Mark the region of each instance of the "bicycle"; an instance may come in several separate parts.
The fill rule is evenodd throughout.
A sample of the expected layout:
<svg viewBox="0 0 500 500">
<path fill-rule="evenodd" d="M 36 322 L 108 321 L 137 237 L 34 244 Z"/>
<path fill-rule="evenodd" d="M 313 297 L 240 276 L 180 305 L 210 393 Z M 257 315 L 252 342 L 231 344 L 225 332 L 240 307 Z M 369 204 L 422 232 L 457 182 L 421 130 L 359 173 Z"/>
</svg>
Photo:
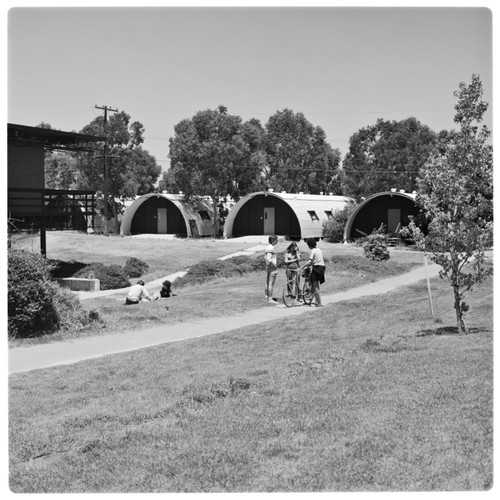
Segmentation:
<svg viewBox="0 0 500 500">
<path fill-rule="evenodd" d="M 303 274 L 304 281 L 301 287 L 299 285 L 299 269 L 289 269 L 289 271 L 293 273 L 293 277 L 287 281 L 283 289 L 283 302 L 286 307 L 292 307 L 302 302 L 306 305 L 310 305 L 313 299 L 312 288 L 309 269 L 306 269 Z"/>
</svg>

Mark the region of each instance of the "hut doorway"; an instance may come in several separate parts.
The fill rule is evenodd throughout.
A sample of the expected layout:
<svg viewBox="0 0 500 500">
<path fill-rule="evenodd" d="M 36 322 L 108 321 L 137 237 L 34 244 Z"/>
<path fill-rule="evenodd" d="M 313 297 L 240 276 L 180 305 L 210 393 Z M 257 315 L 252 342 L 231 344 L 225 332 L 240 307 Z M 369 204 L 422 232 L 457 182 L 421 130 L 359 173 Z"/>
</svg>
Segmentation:
<svg viewBox="0 0 500 500">
<path fill-rule="evenodd" d="M 275 233 L 275 207 L 264 207 L 264 234 L 266 235 L 270 235 Z"/>
<path fill-rule="evenodd" d="M 167 234 L 167 207 L 158 207 L 157 210 L 157 230 L 158 234 Z"/>
<path fill-rule="evenodd" d="M 401 223 L 401 208 L 389 208 L 387 215 L 387 233 L 392 234 L 396 232 Z"/>
</svg>

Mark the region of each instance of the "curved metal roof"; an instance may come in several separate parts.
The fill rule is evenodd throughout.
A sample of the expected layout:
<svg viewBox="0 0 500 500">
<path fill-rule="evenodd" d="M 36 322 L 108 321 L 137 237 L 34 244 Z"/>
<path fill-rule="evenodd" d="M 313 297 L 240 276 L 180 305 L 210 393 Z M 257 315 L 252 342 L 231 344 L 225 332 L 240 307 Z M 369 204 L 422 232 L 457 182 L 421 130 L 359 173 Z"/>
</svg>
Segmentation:
<svg viewBox="0 0 500 500">
<path fill-rule="evenodd" d="M 186 226 L 188 236 L 192 237 L 189 220 L 195 219 L 200 230 L 203 226 L 201 216 L 199 210 L 207 211 L 213 219 L 213 208 L 209 203 L 202 199 L 198 199 L 188 202 L 184 200 L 184 196 L 180 194 L 150 193 L 138 198 L 127 208 L 123 216 L 121 224 L 120 233 L 125 236 L 130 235 L 132 221 L 137 210 L 144 202 L 153 197 L 164 198 L 170 201 L 178 208 L 184 219 Z M 205 235 L 201 230 L 200 234 Z"/>
<path fill-rule="evenodd" d="M 352 225 L 359 212 L 368 204 L 378 197 L 388 196 L 392 197 L 396 196 L 406 198 L 415 201 L 417 195 L 415 192 L 411 193 L 407 193 L 403 190 L 397 191 L 398 190 L 392 191 L 392 190 L 373 194 L 365 199 L 353 212 L 350 216 L 346 224 L 343 237 L 344 241 L 348 240 L 352 230 Z"/>
<path fill-rule="evenodd" d="M 354 202 L 353 199 L 345 196 L 327 195 L 318 195 L 299 193 L 278 192 L 270 191 L 262 191 L 249 194 L 240 199 L 232 208 L 227 217 L 224 227 L 224 237 L 231 238 L 232 236 L 234 222 L 240 209 L 251 199 L 257 196 L 271 196 L 280 199 L 286 203 L 296 215 L 299 223 L 302 238 L 313 237 L 321 237 L 323 221 L 329 220 L 326 212 L 334 212 L 342 209 L 347 205 Z M 312 211 L 316 212 L 318 219 L 314 221 L 309 213 Z"/>
</svg>

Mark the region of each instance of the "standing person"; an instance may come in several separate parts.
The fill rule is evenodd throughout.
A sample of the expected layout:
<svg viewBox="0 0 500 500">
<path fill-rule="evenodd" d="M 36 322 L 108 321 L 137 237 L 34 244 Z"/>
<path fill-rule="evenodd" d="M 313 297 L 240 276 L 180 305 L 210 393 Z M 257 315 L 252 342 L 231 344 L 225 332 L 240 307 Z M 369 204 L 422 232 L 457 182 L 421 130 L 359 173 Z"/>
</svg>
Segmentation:
<svg viewBox="0 0 500 500">
<path fill-rule="evenodd" d="M 278 299 L 273 297 L 274 285 L 278 271 L 277 270 L 277 259 L 275 251 L 275 246 L 279 239 L 273 235 L 268 238 L 269 244 L 265 250 L 266 274 L 265 301 L 270 302 L 278 302 Z"/>
<path fill-rule="evenodd" d="M 322 307 L 320 292 L 320 284 L 325 283 L 325 270 L 326 268 L 322 252 L 318 247 L 314 238 L 309 238 L 305 240 L 310 250 L 310 255 L 308 261 L 299 269 L 303 269 L 307 267 L 311 267 L 311 276 L 312 292 L 315 299 L 314 305 L 317 307 Z"/>
<path fill-rule="evenodd" d="M 300 253 L 297 244 L 293 241 L 286 249 L 284 258 L 286 266 L 286 276 L 288 282 L 293 279 L 297 279 L 297 288 L 299 287 L 300 281 L 300 275 L 298 272 L 294 272 L 291 270 L 298 270 L 300 266 Z M 292 290 L 290 289 L 290 285 L 288 285 L 288 295 L 292 294 Z"/>
<path fill-rule="evenodd" d="M 131 287 L 126 298 L 125 304 L 129 305 L 132 304 L 137 304 L 142 301 L 151 301 L 152 299 L 146 289 L 144 285 L 144 281 L 140 280 L 136 284 Z"/>
</svg>

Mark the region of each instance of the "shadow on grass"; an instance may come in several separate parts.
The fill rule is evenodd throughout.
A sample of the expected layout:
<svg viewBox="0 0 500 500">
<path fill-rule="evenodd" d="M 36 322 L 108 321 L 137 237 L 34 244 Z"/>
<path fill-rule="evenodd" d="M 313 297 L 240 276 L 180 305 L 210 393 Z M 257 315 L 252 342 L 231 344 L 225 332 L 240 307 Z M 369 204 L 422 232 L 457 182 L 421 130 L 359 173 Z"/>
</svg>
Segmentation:
<svg viewBox="0 0 500 500">
<path fill-rule="evenodd" d="M 423 337 L 435 335 L 437 336 L 450 335 L 459 335 L 458 327 L 454 326 L 448 326 L 446 327 L 439 327 L 435 329 L 429 329 L 423 330 L 415 337 Z M 485 328 L 469 328 L 467 332 L 468 335 L 472 334 L 476 334 L 488 332 L 489 330 Z"/>
<path fill-rule="evenodd" d="M 50 272 L 52 278 L 66 278 L 72 276 L 82 269 L 86 267 L 88 264 L 82 262 L 74 261 L 70 261 L 68 262 L 55 259 L 47 259 L 48 261 L 53 267 Z"/>
</svg>

